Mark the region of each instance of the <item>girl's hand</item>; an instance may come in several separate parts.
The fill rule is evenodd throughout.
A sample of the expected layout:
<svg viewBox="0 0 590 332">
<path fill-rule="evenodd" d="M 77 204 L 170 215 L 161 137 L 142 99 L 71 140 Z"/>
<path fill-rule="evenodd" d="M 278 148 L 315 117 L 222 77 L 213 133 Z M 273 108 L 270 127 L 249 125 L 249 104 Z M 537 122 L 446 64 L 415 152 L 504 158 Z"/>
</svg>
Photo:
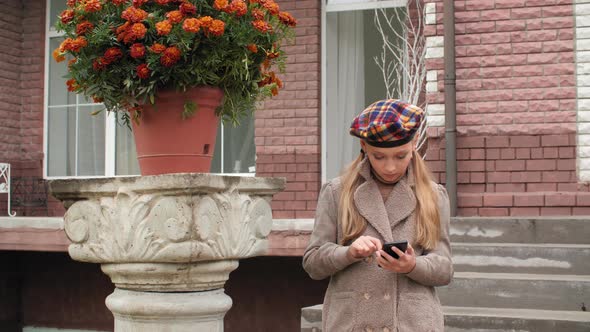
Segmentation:
<svg viewBox="0 0 590 332">
<path fill-rule="evenodd" d="M 377 263 L 383 268 L 390 271 L 398 273 L 407 273 L 411 272 L 414 268 L 416 264 L 416 259 L 414 250 L 410 244 L 408 244 L 408 247 L 405 253 L 393 246 L 392 249 L 399 257 L 399 259 L 395 259 L 388 254 L 382 250 L 377 251 L 376 255 L 377 257 Z"/>
<path fill-rule="evenodd" d="M 382 245 L 380 240 L 376 238 L 369 236 L 361 236 L 354 241 L 349 247 L 347 254 L 351 257 L 357 259 L 365 258 L 370 256 L 382 248 Z"/>
</svg>

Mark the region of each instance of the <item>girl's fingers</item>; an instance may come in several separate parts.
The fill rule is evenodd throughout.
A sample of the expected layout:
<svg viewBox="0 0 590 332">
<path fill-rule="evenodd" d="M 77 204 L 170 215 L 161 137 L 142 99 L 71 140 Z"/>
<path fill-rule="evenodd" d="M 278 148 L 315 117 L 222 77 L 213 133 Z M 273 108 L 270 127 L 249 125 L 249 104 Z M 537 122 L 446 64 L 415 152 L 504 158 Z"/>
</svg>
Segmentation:
<svg viewBox="0 0 590 332">
<path fill-rule="evenodd" d="M 415 254 L 415 252 L 413 248 L 409 243 L 408 246 L 406 253 L 412 256 L 416 255 Z"/>
<path fill-rule="evenodd" d="M 392 249 L 399 257 L 399 259 L 402 259 L 405 255 L 401 250 L 394 246 L 393 245 Z"/>
</svg>

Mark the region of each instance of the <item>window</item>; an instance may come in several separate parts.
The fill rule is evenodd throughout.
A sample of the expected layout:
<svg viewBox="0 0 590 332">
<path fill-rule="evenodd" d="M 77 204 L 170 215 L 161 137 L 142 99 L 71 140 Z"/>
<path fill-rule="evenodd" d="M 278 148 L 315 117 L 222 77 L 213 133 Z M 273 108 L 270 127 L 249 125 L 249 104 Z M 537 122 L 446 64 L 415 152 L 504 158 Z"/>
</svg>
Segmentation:
<svg viewBox="0 0 590 332">
<path fill-rule="evenodd" d="M 375 24 L 376 8 L 397 7 L 384 9 L 387 17 L 395 17 L 395 11 L 405 11 L 406 1 L 378 1 L 328 0 L 322 10 L 323 34 L 322 47 L 324 56 L 322 66 L 322 148 L 322 180 L 325 181 L 338 176 L 343 168 L 358 156 L 360 148 L 358 141 L 349 135 L 348 130 L 353 117 L 374 101 L 385 98 L 387 91 L 381 70 L 374 59 L 381 55 L 383 42 Z M 391 31 L 386 37 L 395 39 L 396 35 Z M 398 22 L 393 22 L 394 28 L 398 31 L 396 24 L 402 25 Z"/>
<path fill-rule="evenodd" d="M 94 103 L 90 98 L 67 91 L 64 76 L 67 72 L 67 61 L 56 63 L 50 53 L 63 42 L 63 37 L 55 30 L 54 26 L 59 14 L 66 9 L 66 0 L 49 0 L 47 8 L 46 53 L 45 94 L 45 162 L 44 169 L 45 177 L 79 177 L 102 176 L 135 175 L 139 173 L 133 136 L 130 130 L 116 119 L 115 115 L 103 112 L 93 116 L 92 112 L 103 109 L 102 104 Z M 212 173 L 228 173 L 255 174 L 254 117 L 250 116 L 241 120 L 241 125 L 235 128 L 230 125 L 219 124 L 215 151 L 211 168 Z"/>
</svg>

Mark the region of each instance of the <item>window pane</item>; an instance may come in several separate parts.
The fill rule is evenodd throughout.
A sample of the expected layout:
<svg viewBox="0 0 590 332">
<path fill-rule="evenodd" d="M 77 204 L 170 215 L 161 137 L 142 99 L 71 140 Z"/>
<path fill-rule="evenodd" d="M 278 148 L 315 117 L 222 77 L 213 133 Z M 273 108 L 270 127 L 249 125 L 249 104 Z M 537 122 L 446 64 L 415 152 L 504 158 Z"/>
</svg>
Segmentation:
<svg viewBox="0 0 590 332">
<path fill-rule="evenodd" d="M 374 60 L 381 55 L 383 42 L 382 37 L 375 26 L 375 10 L 370 9 L 327 13 L 326 25 L 327 89 L 327 118 L 331 119 L 325 123 L 327 143 L 325 149 L 327 163 L 325 172 L 328 179 L 336 177 L 346 165 L 358 156 L 360 147 L 358 141 L 349 135 L 348 130 L 353 117 L 374 101 L 386 98 L 387 94 L 382 72 Z M 385 10 L 387 16 L 396 20 L 395 11 L 400 9 L 390 8 Z M 394 32 L 388 32 L 386 37 L 391 41 L 397 40 Z M 401 25 L 397 22 L 393 22 L 396 31 L 401 34 Z"/>
<path fill-rule="evenodd" d="M 216 138 L 215 148 L 212 160 L 210 172 L 213 173 L 220 173 L 222 172 L 221 165 L 221 152 L 222 142 L 221 138 L 222 132 L 222 127 L 221 120 L 218 126 Z"/>
<path fill-rule="evenodd" d="M 94 111 L 102 109 L 100 105 L 94 106 L 80 107 L 78 114 L 78 171 L 77 175 L 82 176 L 94 176 L 105 175 L 105 120 L 106 112 L 101 112 L 96 115 L 90 115 Z"/>
<path fill-rule="evenodd" d="M 58 16 L 67 8 L 66 1 L 64 0 L 50 0 L 50 31 L 52 30 L 54 26 L 58 19 Z"/>
<path fill-rule="evenodd" d="M 248 116 L 240 120 L 240 126 L 234 127 L 230 124 L 226 124 L 224 128 L 224 170 L 223 168 L 224 173 L 254 173 L 255 161 L 254 127 L 254 116 Z"/>
<path fill-rule="evenodd" d="M 139 175 L 140 173 L 137 157 L 136 148 L 132 131 L 120 120 L 116 125 L 116 153 L 115 157 L 116 161 L 115 175 Z"/>
<path fill-rule="evenodd" d="M 71 176 L 75 175 L 75 171 L 76 131 L 76 115 L 74 106 L 69 108 L 57 108 L 49 109 L 48 113 L 47 140 L 48 138 L 47 170 L 48 176 Z"/>
<path fill-rule="evenodd" d="M 57 63 L 50 54 L 49 67 L 49 76 L 48 80 L 49 98 L 48 102 L 50 106 L 55 105 L 71 105 L 76 103 L 76 94 L 67 90 L 66 81 L 68 80 L 63 77 L 67 74 L 67 60 Z M 48 51 L 51 52 L 60 45 L 63 40 L 62 37 L 50 38 L 50 46 Z"/>
</svg>

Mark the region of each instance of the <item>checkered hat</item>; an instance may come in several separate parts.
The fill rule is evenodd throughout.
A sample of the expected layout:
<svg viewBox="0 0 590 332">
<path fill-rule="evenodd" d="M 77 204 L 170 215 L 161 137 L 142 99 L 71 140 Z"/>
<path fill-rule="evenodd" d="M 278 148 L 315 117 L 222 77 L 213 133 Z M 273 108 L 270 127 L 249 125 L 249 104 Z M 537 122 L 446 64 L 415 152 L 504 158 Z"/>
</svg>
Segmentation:
<svg viewBox="0 0 590 332">
<path fill-rule="evenodd" d="M 424 116 L 423 110 L 417 106 L 398 100 L 390 99 L 375 102 L 353 119 L 350 130 L 350 134 L 364 140 L 369 144 L 376 147 L 396 147 L 410 142 L 419 128 Z"/>
</svg>

